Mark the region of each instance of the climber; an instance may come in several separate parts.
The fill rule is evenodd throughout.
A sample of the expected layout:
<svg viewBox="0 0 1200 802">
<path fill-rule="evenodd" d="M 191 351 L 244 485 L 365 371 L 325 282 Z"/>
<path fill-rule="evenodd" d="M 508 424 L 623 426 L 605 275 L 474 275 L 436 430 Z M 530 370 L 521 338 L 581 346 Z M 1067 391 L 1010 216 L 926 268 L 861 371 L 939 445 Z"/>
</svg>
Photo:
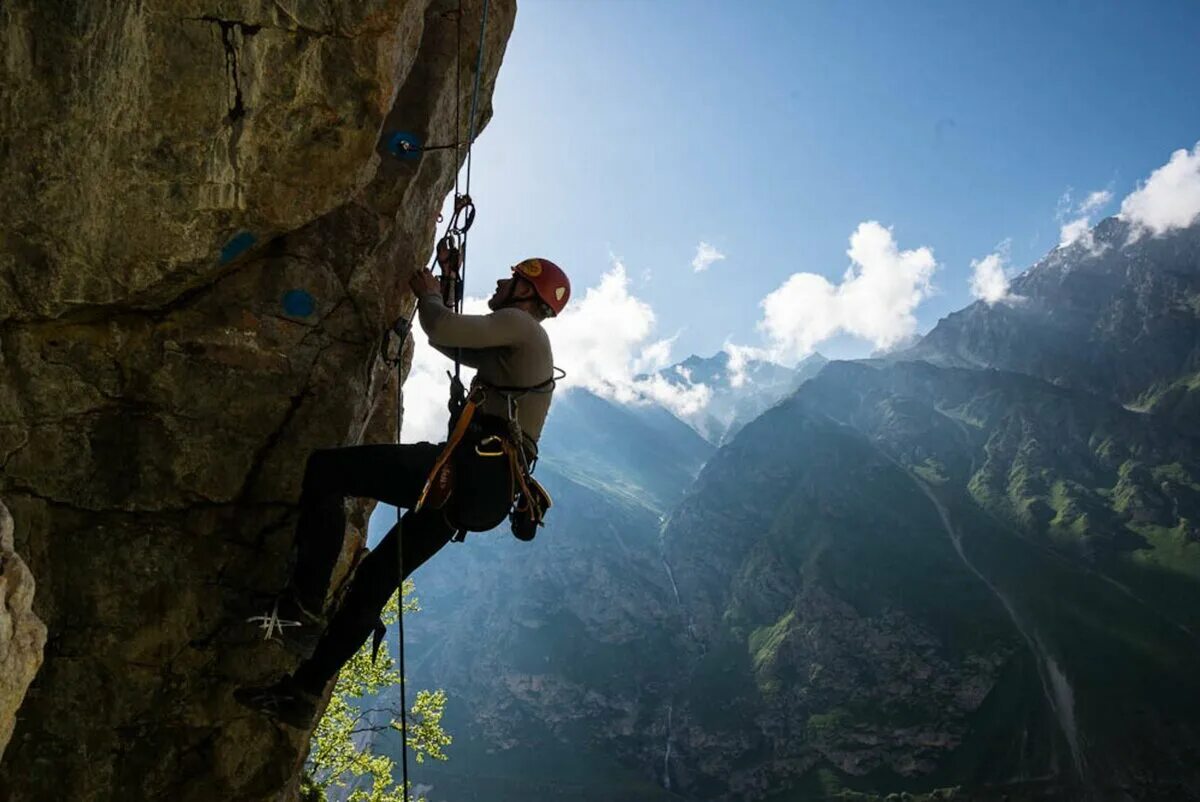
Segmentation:
<svg viewBox="0 0 1200 802">
<path fill-rule="evenodd" d="M 428 270 L 418 271 L 409 282 L 417 297 L 419 318 L 433 348 L 478 370 L 469 393 L 471 414 L 454 431 L 463 438 L 448 450 L 445 444 L 364 445 L 318 450 L 308 460 L 303 481 L 296 537 L 296 561 L 291 580 L 276 604 L 274 619 L 298 623 L 285 634 L 300 640 L 322 632 L 324 606 L 332 569 L 342 548 L 345 526 L 343 507 L 345 496 L 376 499 L 406 510 L 400 520 L 358 566 L 343 599 L 309 657 L 295 673 L 266 688 L 242 688 L 235 695 L 240 702 L 300 728 L 310 726 L 318 700 L 330 681 L 375 630 L 382 608 L 403 579 L 441 549 L 459 530 L 484 531 L 501 523 L 513 507 L 515 497 L 533 478 L 515 475 L 536 458 L 537 445 L 550 404 L 555 372 L 549 339 L 540 322 L 563 311 L 571 289 L 565 272 L 547 259 L 526 259 L 513 267 L 511 277 L 498 281 L 487 315 L 458 314 L 446 306 L 440 281 Z M 454 479 L 451 490 L 444 487 L 443 454 L 448 458 Z"/>
</svg>

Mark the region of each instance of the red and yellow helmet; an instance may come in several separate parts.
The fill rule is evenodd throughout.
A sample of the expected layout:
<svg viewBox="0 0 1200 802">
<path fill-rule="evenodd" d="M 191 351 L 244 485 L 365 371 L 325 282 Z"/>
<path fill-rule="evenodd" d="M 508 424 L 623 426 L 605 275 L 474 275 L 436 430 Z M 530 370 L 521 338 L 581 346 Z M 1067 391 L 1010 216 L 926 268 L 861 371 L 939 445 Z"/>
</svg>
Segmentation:
<svg viewBox="0 0 1200 802">
<path fill-rule="evenodd" d="M 548 306 L 556 317 L 565 308 L 570 296 L 570 282 L 564 271 L 551 261 L 541 258 L 528 258 L 512 267 L 513 274 L 521 277 L 531 284 L 539 298 Z"/>
</svg>

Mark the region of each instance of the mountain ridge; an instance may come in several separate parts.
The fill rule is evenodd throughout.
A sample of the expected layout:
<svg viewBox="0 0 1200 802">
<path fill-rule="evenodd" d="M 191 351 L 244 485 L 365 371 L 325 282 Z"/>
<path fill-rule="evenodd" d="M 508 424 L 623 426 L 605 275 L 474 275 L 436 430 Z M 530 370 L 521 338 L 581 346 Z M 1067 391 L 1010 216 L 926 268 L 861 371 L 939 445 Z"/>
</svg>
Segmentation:
<svg viewBox="0 0 1200 802">
<path fill-rule="evenodd" d="M 830 362 L 709 452 L 636 504 L 613 482 L 584 474 L 625 471 L 617 461 L 577 463 L 547 536 L 568 535 L 576 579 L 538 572 L 539 603 L 505 601 L 526 592 L 514 565 L 509 585 L 490 583 L 485 609 L 520 609 L 518 628 L 488 616 L 499 632 L 472 646 L 504 669 L 509 688 L 464 678 L 463 696 L 487 710 L 489 748 L 470 720 L 460 720 L 476 752 L 521 760 L 523 733 L 541 749 L 569 748 L 571 776 L 554 768 L 539 797 L 564 800 L 603 789 L 602 775 L 620 765 L 622 792 L 632 799 L 819 800 L 857 794 L 872 800 L 896 792 L 970 799 L 1200 799 L 1200 738 L 1188 722 L 1200 716 L 1200 447 L 1186 405 L 1141 404 L 1154 387 L 1188 381 L 1197 326 L 1189 301 L 1200 260 L 1191 260 L 1196 230 L 1121 250 L 1112 224 L 1095 236 L 1110 249 L 1056 251 L 1012 284 L 1026 301 L 974 306 L 950 316 L 913 348 L 886 358 Z M 1133 310 L 1144 311 L 1141 344 L 1165 342 L 1162 354 L 1124 384 L 1105 390 L 1105 378 L 1138 355 L 1120 347 Z M 621 581 L 586 583 L 593 607 L 564 616 L 556 599 L 573 597 L 594 572 L 615 572 Z M 638 424 L 613 428 L 631 447 L 654 449 Z M 531 625 L 539 633 L 536 664 L 525 656 Z M 479 787 L 461 768 L 452 788 Z M 597 652 L 606 626 L 623 635 Z M 1068 310 L 1062 322 L 1037 321 L 1060 307 Z M 618 538 L 606 549 L 588 530 Z M 491 560 L 514 560 L 496 543 Z M 424 666 L 434 682 L 444 662 Z M 508 775 L 515 801 L 523 781 Z M 1167 259 L 1160 276 L 1151 257 Z"/>
<path fill-rule="evenodd" d="M 674 388 L 686 390 L 702 385 L 708 389 L 710 394 L 706 402 L 694 410 L 678 409 L 671 412 L 716 446 L 729 440 L 748 422 L 795 391 L 805 381 L 817 374 L 828 360 L 819 353 L 811 354 L 790 368 L 775 362 L 743 355 L 736 356 L 728 350 L 722 350 L 710 357 L 702 357 L 694 354 L 653 374 Z M 645 380 L 650 376 L 642 375 L 638 379 Z"/>
</svg>

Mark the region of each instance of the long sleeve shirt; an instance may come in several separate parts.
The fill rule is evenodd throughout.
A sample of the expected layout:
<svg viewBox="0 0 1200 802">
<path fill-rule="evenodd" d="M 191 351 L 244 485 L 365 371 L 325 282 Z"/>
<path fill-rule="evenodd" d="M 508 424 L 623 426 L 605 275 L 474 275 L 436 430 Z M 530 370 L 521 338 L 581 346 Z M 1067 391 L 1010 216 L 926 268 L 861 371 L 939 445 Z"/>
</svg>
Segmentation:
<svg viewBox="0 0 1200 802">
<path fill-rule="evenodd" d="M 546 383 L 554 377 L 553 356 L 548 336 L 539 321 L 522 309 L 505 308 L 486 315 L 459 314 L 447 307 L 438 293 L 430 293 L 420 297 L 418 306 L 419 320 L 433 347 L 452 358 L 458 355 L 462 363 L 477 370 L 476 381 L 490 387 L 535 387 Z M 550 406 L 552 391 L 542 386 L 537 392 L 513 393 L 517 417 L 523 432 L 536 442 L 539 438 Z M 508 419 L 508 401 L 506 394 L 487 389 L 480 411 Z"/>
</svg>

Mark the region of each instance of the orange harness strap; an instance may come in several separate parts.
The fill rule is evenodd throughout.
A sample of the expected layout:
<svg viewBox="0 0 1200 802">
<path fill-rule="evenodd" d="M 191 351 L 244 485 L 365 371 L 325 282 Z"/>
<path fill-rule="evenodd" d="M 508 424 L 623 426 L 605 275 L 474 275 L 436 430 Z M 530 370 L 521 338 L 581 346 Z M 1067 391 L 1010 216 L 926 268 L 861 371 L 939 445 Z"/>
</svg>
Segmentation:
<svg viewBox="0 0 1200 802">
<path fill-rule="evenodd" d="M 455 450 L 465 436 L 474 414 L 477 406 L 474 400 L 468 399 L 446 444 L 436 460 L 413 510 L 415 512 L 421 510 L 440 475 L 452 456 Z"/>
<path fill-rule="evenodd" d="M 465 436 L 478 406 L 475 400 L 468 399 L 447 442 L 435 461 L 413 510 L 419 512 L 432 497 L 440 497 L 439 508 L 446 502 L 452 489 L 445 486 L 451 477 L 442 477 L 455 451 Z M 540 525 L 553 502 L 548 493 L 524 468 L 524 462 L 511 438 L 493 436 L 488 440 L 499 441 L 502 451 L 487 456 L 498 456 L 502 453 L 507 456 L 512 474 L 519 488 L 518 509 L 525 508 L 534 523 Z M 434 494 L 436 488 L 439 492 Z"/>
</svg>

